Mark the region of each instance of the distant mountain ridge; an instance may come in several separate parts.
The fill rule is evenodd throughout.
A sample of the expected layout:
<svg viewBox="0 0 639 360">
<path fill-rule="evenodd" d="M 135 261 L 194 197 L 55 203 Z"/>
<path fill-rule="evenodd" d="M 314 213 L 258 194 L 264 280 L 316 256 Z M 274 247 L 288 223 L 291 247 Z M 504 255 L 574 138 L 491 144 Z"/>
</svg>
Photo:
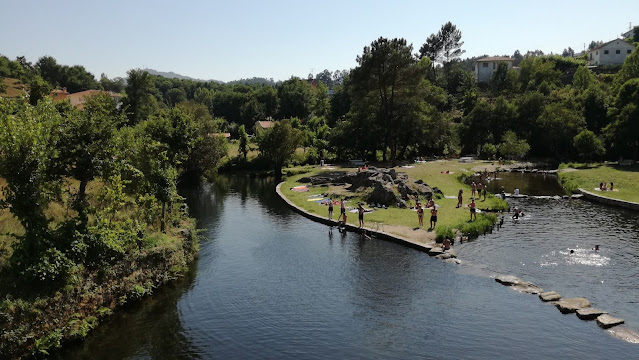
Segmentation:
<svg viewBox="0 0 639 360">
<path fill-rule="evenodd" d="M 146 68 L 142 70 L 145 71 L 152 75 L 163 76 L 161 77 L 170 78 L 176 78 L 182 80 L 188 80 L 204 82 L 214 82 L 223 84 L 225 82 L 213 79 L 208 80 L 198 79 L 187 76 L 182 75 L 172 72 L 164 72 Z"/>
</svg>

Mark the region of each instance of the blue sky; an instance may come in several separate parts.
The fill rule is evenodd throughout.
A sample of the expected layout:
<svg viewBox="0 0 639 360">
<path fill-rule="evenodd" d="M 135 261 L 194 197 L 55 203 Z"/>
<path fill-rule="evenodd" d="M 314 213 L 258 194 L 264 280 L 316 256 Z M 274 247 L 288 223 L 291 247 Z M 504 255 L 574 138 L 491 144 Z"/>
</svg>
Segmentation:
<svg viewBox="0 0 639 360">
<path fill-rule="evenodd" d="M 438 31 L 442 24 L 450 20 L 461 30 L 466 56 L 511 54 L 518 49 L 523 52 L 536 49 L 557 53 L 569 46 L 579 51 L 592 40 L 610 41 L 628 29 L 629 22 L 639 26 L 639 0 L 597 1 L 584 0 L 576 1 L 443 1 L 433 2 L 424 0 L 318 1 L 291 0 L 253 1 L 164 1 L 116 0 L 96 2 L 90 1 L 0 0 L 2 11 L 0 53 L 11 58 L 22 55 L 34 62 L 43 55 L 52 55 L 62 64 L 84 66 L 97 77 L 104 72 L 110 77 L 125 76 L 128 69 L 147 67 L 162 71 L 170 71 L 197 78 L 227 81 L 257 76 L 282 80 L 294 75 L 304 77 L 311 72 L 353 68 L 356 64 L 356 57 L 364 47 L 380 36 L 406 38 L 417 51 L 428 35 Z"/>
</svg>

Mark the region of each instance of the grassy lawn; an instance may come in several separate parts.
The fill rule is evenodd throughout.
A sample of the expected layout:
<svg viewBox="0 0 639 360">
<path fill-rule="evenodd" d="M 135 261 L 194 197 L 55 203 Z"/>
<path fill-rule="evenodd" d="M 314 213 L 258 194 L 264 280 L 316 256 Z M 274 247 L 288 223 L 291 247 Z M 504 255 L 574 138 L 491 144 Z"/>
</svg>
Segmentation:
<svg viewBox="0 0 639 360">
<path fill-rule="evenodd" d="M 572 166 L 561 164 L 560 169 L 559 178 L 565 188 L 575 191 L 578 188 L 582 188 L 600 195 L 612 198 L 635 202 L 639 202 L 639 165 L 629 166 L 605 165 L 595 165 L 591 167 L 587 167 L 579 164 L 568 164 Z M 614 183 L 614 191 L 609 191 L 601 192 L 592 190 L 599 187 L 600 182 L 605 182 L 609 185 L 611 181 Z"/>
<path fill-rule="evenodd" d="M 417 164 L 413 164 L 414 168 L 395 168 L 399 172 L 406 172 L 411 178 L 423 180 L 432 187 L 436 186 L 443 191 L 445 195 L 451 195 L 456 196 L 460 188 L 464 190 L 464 207 L 456 209 L 457 199 L 437 198 L 436 203 L 439 207 L 437 228 L 458 228 L 467 223 L 470 218 L 469 210 L 466 206 L 470 201 L 470 187 L 458 181 L 458 175 L 477 165 L 477 163 L 461 164 L 456 161 L 448 161 L 444 163 L 436 162 Z M 300 184 L 296 181 L 304 176 L 308 176 L 325 171 L 315 167 L 310 173 L 297 175 L 287 178 L 281 188 L 283 194 L 297 205 L 311 213 L 327 216 L 328 208 L 313 201 L 308 201 L 309 195 L 330 193 L 328 194 L 340 193 L 331 187 L 309 187 L 309 192 L 295 192 L 289 189 Z M 395 225 L 410 228 L 418 227 L 417 213 L 410 209 L 403 209 L 392 207 L 388 209 L 381 209 L 369 214 L 365 214 L 365 223 L 367 228 L 371 227 L 374 222 L 380 222 L 386 225 Z M 477 208 L 487 208 L 498 209 L 507 207 L 506 203 L 489 194 L 486 201 L 477 201 Z M 358 201 L 363 201 L 362 194 L 348 193 L 344 195 L 355 197 L 346 203 L 347 207 L 355 208 Z M 348 213 L 348 222 L 358 226 L 357 213 Z M 429 226 L 430 212 L 426 210 L 424 218 L 425 229 Z M 334 219 L 339 215 L 339 206 L 335 206 Z M 352 171 L 357 169 L 340 168 L 333 171 L 346 170 Z M 442 174 L 441 172 L 448 170 L 453 174 Z M 415 205 L 411 200 L 410 204 Z M 478 220 L 483 216 L 479 215 Z"/>
</svg>

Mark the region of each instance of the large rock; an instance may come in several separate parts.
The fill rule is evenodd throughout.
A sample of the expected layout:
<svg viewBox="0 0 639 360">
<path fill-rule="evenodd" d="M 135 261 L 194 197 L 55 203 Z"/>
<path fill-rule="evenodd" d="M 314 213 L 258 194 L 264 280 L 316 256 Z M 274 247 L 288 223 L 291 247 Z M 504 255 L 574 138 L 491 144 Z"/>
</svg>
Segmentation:
<svg viewBox="0 0 639 360">
<path fill-rule="evenodd" d="M 431 188 L 428 186 L 424 184 L 415 184 L 414 187 L 417 192 L 421 195 L 429 198 L 432 197 L 433 192 Z"/>
<path fill-rule="evenodd" d="M 501 275 L 496 277 L 495 276 L 495 281 L 502 284 L 507 286 L 511 286 L 519 284 L 522 280 L 514 276 L 508 275 Z"/>
<path fill-rule="evenodd" d="M 593 308 L 584 308 L 576 310 L 577 317 L 583 320 L 593 320 L 600 316 L 600 315 L 607 314 L 607 312 L 605 311 Z"/>
<path fill-rule="evenodd" d="M 370 195 L 368 200 L 374 203 L 379 203 L 385 205 L 394 205 L 398 203 L 400 199 L 394 191 L 393 185 L 389 184 L 382 185 L 381 183 L 377 182 L 374 185 L 372 193 Z"/>
<path fill-rule="evenodd" d="M 520 292 L 530 294 L 539 294 L 543 292 L 543 289 L 536 285 L 532 283 L 524 281 L 521 281 L 517 284 L 513 285 L 513 289 L 514 289 Z"/>
<path fill-rule="evenodd" d="M 428 254 L 431 256 L 435 256 L 440 255 L 444 253 L 443 249 L 440 247 L 435 247 L 430 250 L 429 250 Z"/>
<path fill-rule="evenodd" d="M 566 298 L 555 303 L 555 305 L 563 314 L 576 312 L 578 309 L 586 308 L 590 308 L 590 302 L 585 298 Z"/>
<path fill-rule="evenodd" d="M 388 169 L 388 174 L 390 175 L 393 180 L 397 179 L 397 173 L 395 169 L 390 169 L 389 171 Z"/>
<path fill-rule="evenodd" d="M 603 314 L 598 317 L 597 318 L 597 323 L 600 327 L 604 328 L 608 328 L 619 325 L 624 323 L 623 319 L 613 317 L 607 314 Z"/>
<path fill-rule="evenodd" d="M 539 294 L 539 298 L 543 301 L 546 302 L 553 301 L 557 301 L 561 299 L 563 297 L 554 291 L 550 291 L 548 292 L 544 292 Z"/>
</svg>

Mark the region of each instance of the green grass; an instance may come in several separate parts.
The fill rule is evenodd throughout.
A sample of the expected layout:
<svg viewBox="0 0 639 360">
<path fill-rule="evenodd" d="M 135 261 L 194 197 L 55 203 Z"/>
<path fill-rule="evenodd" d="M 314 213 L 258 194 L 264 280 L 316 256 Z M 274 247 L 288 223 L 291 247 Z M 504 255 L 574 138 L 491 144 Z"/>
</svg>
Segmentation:
<svg viewBox="0 0 639 360">
<path fill-rule="evenodd" d="M 459 182 L 457 175 L 462 171 L 466 171 L 479 164 L 460 164 L 453 160 L 446 163 L 433 163 L 415 164 L 415 168 L 410 169 L 402 168 L 397 168 L 397 172 L 405 172 L 415 179 L 422 179 L 432 187 L 436 186 L 443 191 L 445 195 L 456 195 L 460 188 L 464 189 L 464 207 L 456 209 L 457 199 L 436 199 L 436 204 L 439 205 L 438 213 L 437 234 L 447 233 L 444 229 L 460 228 L 470 221 L 470 213 L 467 206 L 469 202 L 470 187 Z M 283 194 L 297 205 L 311 213 L 326 217 L 328 213 L 328 206 L 320 205 L 312 201 L 307 201 L 309 195 L 327 193 L 328 189 L 324 187 L 310 187 L 310 191 L 301 193 L 293 192 L 290 188 L 301 184 L 296 181 L 304 176 L 310 176 L 322 172 L 318 167 L 309 173 L 292 176 L 287 178 L 281 188 Z M 418 227 L 417 213 L 409 209 L 403 209 L 392 207 L 365 215 L 366 227 L 370 226 L 373 222 L 410 227 Z M 480 201 L 476 202 L 478 208 L 506 209 L 507 205 L 504 201 L 488 194 L 486 202 Z M 484 217 L 483 214 L 479 214 L 476 221 L 472 222 L 473 226 L 485 227 L 484 221 L 494 223 L 494 217 Z M 355 197 L 348 200 L 346 205 L 352 208 L 356 207 L 358 201 L 364 201 L 363 194 L 350 194 L 346 195 Z M 349 224 L 358 225 L 358 220 L 356 214 L 347 212 Z M 425 228 L 429 226 L 430 214 L 426 211 L 424 222 Z M 339 215 L 339 205 L 335 209 L 334 219 Z M 441 171 L 451 170 L 454 174 L 442 174 Z M 354 170 L 352 169 L 335 169 L 339 170 Z"/>
<path fill-rule="evenodd" d="M 595 192 L 598 195 L 634 202 L 639 202 L 639 165 L 629 166 L 605 165 L 598 164 L 587 167 L 582 164 L 563 164 L 560 166 L 559 179 L 566 190 L 575 191 L 578 187 L 592 192 L 603 181 L 609 185 L 613 181 L 615 191 Z M 566 172 L 569 168 L 574 170 Z"/>
</svg>

